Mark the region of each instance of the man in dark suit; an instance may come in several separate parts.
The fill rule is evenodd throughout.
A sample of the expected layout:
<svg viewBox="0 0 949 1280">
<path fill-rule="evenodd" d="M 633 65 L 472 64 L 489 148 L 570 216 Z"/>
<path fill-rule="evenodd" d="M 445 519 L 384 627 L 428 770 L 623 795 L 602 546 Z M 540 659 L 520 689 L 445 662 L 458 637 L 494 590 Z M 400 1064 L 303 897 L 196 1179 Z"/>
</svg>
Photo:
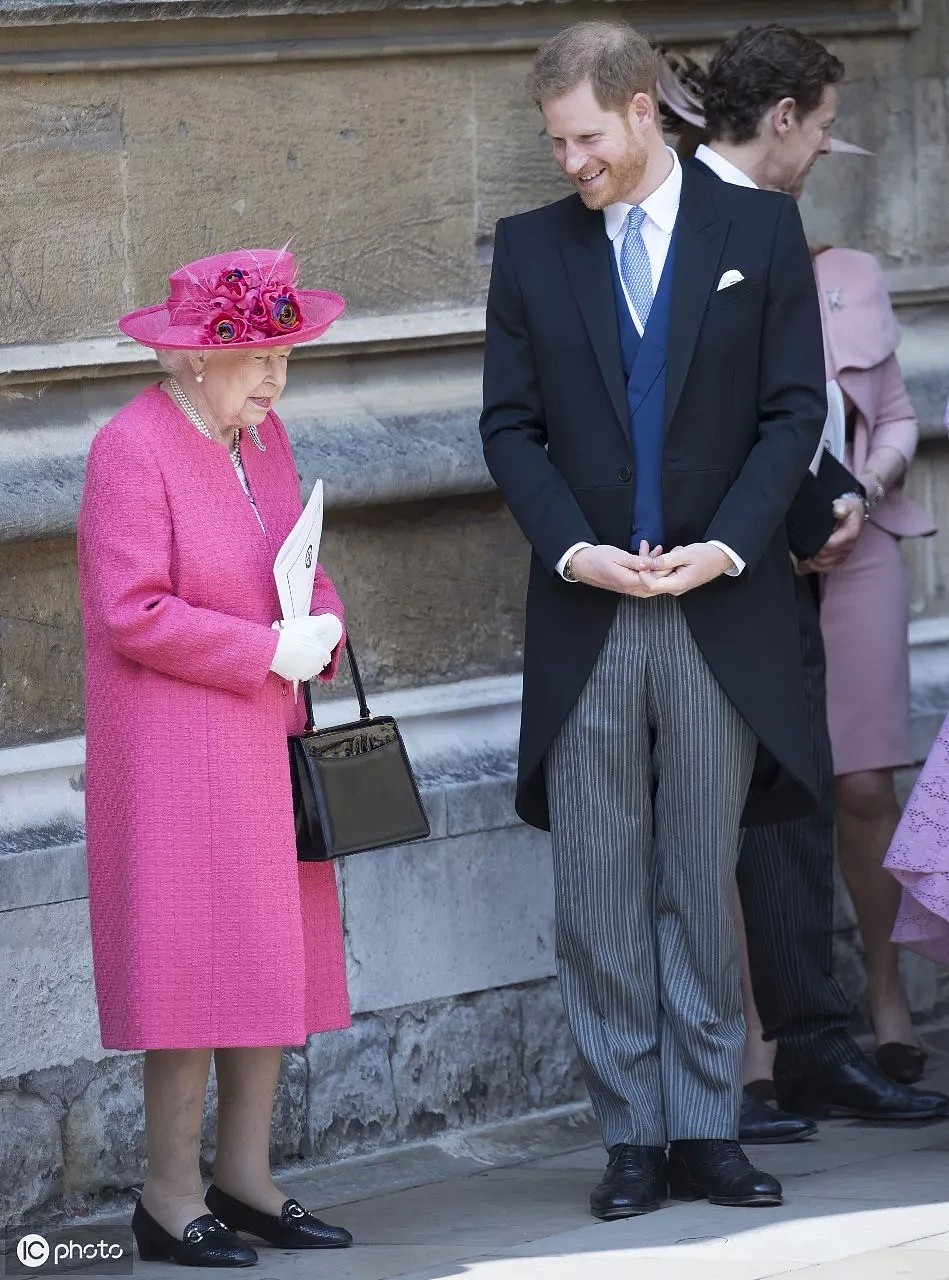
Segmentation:
<svg viewBox="0 0 949 1280">
<path fill-rule="evenodd" d="M 890 1081 L 862 1051 L 851 1035 L 852 1010 L 833 976 L 834 777 L 826 713 L 824 658 L 819 618 L 818 574 L 836 568 L 853 548 L 864 516 L 857 480 L 825 450 L 817 476 L 809 479 L 788 514 L 790 544 L 810 571 L 796 578 L 798 624 L 805 669 L 812 757 L 820 788 L 820 808 L 794 821 L 755 826 L 746 832 L 738 868 L 754 990 L 765 1037 L 776 1041 L 775 1077 L 780 1101 L 811 1116 L 843 1115 L 879 1120 L 925 1118 L 945 1113 L 949 1100 L 943 1094 L 907 1088 Z M 798 198 L 814 162 L 833 148 L 830 132 L 837 110 L 837 85 L 844 75 L 843 64 L 816 40 L 792 29 L 775 24 L 745 28 L 721 47 L 709 67 L 705 91 L 710 143 L 699 147 L 695 157 L 724 182 L 751 188 L 786 191 Z M 741 1135 L 747 1141 L 784 1140 L 790 1124 L 761 1103 L 760 1088 L 743 1099 Z M 839 526 L 822 547 L 824 535 L 833 520 L 835 498 Z"/>
<path fill-rule="evenodd" d="M 680 166 L 658 129 L 656 57 L 641 36 L 621 24 L 585 23 L 564 31 L 538 53 L 530 81 L 558 161 L 577 193 L 553 205 L 498 223 L 488 304 L 482 435 L 489 467 L 533 549 L 528 604 L 517 810 L 526 821 L 552 830 L 557 914 L 557 953 L 564 1001 L 609 1156 L 606 1175 L 590 1199 L 596 1217 L 627 1216 L 657 1208 L 665 1193 L 735 1205 L 780 1203 L 780 1184 L 751 1167 L 737 1143 L 743 1034 L 736 945 L 730 910 L 740 824 L 765 807 L 800 812 L 816 799 L 785 517 L 819 443 L 826 412 L 819 312 L 808 250 L 794 201 L 725 185 L 700 165 Z"/>
</svg>

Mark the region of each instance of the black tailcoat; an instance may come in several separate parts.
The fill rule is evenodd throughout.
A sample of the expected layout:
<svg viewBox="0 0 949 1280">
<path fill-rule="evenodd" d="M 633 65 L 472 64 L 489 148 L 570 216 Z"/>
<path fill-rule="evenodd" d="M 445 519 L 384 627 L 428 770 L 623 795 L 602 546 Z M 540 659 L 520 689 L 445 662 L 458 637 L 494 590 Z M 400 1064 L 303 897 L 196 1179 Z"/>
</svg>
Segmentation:
<svg viewBox="0 0 949 1280">
<path fill-rule="evenodd" d="M 807 811 L 816 795 L 785 517 L 818 445 L 826 413 L 821 327 L 814 273 L 796 205 L 788 196 L 725 185 L 698 163 L 684 165 L 668 348 L 663 496 L 668 546 L 716 539 L 738 552 L 748 566 L 739 577 L 723 577 L 681 597 L 685 617 L 710 668 L 763 747 L 744 815 L 749 823 Z M 580 541 L 628 547 L 632 525 L 633 459 L 604 217 L 573 197 L 498 223 L 488 303 L 482 432 L 486 462 L 534 551 L 528 590 L 517 811 L 527 823 L 549 826 L 542 761 L 586 682 L 615 615 L 617 595 L 561 580 L 555 566 L 567 548 Z M 733 268 L 744 280 L 719 292 L 718 281 Z"/>
</svg>

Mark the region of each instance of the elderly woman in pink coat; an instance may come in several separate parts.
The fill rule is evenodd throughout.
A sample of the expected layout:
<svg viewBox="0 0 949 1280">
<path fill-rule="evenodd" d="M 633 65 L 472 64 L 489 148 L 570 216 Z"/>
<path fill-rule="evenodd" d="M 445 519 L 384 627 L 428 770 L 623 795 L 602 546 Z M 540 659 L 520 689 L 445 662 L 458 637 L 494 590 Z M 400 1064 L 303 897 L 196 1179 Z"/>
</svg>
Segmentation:
<svg viewBox="0 0 949 1280">
<path fill-rule="evenodd" d="M 900 975 L 898 949 L 890 940 L 899 901 L 899 888 L 881 865 L 901 814 L 894 787 L 894 770 L 913 761 L 910 742 L 907 580 L 899 548 L 900 539 L 932 534 L 935 526 L 905 492 L 904 481 L 917 445 L 917 421 L 902 379 L 896 355 L 899 332 L 879 265 L 872 255 L 848 249 L 828 249 L 814 256 L 822 314 L 833 440 L 827 441 L 865 487 L 870 511 L 853 553 L 843 564 L 825 575 L 820 620 L 826 650 L 828 718 L 837 784 L 838 853 L 855 910 L 865 952 L 869 1002 L 880 1068 L 906 1084 L 920 1077 L 925 1059 L 912 1024 L 908 1000 Z"/>
<path fill-rule="evenodd" d="M 286 737 L 304 724 L 293 681 L 333 678 L 343 638 L 343 607 L 326 573 L 317 571 L 310 615 L 274 628 L 280 613 L 273 574 L 274 557 L 301 512 L 298 478 L 286 433 L 274 409 L 285 385 L 290 347 L 327 329 L 345 307 L 338 295 L 295 288 L 295 265 L 289 253 L 260 250 L 229 253 L 197 261 L 171 275 L 168 302 L 123 317 L 122 331 L 155 350 L 170 376 L 142 391 L 98 432 L 92 444 L 79 518 L 78 547 L 87 673 L 87 843 L 94 968 L 103 1046 L 119 1050 L 143 1050 L 148 1170 L 132 1223 L 141 1257 L 195 1265 L 252 1265 L 258 1257 L 237 1230 L 287 1249 L 350 1245 L 349 1232 L 326 1224 L 280 1192 L 269 1173 L 269 1133 L 282 1047 L 350 1023 L 341 926 L 333 866 L 297 862 Z M 215 1062 L 219 1109 L 214 1182 L 205 1196 L 199 1169 L 201 1121 L 212 1052 Z"/>
</svg>

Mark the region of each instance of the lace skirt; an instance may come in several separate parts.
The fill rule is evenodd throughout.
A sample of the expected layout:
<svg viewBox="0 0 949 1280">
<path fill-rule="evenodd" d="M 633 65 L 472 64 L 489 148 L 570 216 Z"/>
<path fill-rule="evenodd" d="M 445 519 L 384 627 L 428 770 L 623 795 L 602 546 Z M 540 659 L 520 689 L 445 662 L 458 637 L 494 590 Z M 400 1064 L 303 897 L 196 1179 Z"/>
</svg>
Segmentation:
<svg viewBox="0 0 949 1280">
<path fill-rule="evenodd" d="M 884 863 L 903 888 L 901 904 L 893 935 L 894 941 L 936 962 L 949 963 L 949 720 L 948 716 L 943 724 L 908 802 Z"/>
</svg>

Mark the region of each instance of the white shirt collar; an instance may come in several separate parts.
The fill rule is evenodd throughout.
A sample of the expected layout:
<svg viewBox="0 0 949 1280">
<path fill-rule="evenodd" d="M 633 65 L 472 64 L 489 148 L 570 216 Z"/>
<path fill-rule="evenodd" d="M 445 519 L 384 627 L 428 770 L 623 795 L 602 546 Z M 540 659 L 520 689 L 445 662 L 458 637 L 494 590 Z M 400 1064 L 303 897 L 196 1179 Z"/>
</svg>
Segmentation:
<svg viewBox="0 0 949 1280">
<path fill-rule="evenodd" d="M 753 189 L 759 189 L 757 184 L 745 173 L 730 161 L 719 154 L 704 144 L 700 144 L 695 153 L 695 159 L 703 163 L 709 168 L 720 178 L 729 184 Z"/>
<path fill-rule="evenodd" d="M 673 161 L 672 170 L 660 186 L 642 201 L 641 207 L 652 222 L 668 236 L 672 235 L 681 199 L 682 171 L 678 156 L 671 148 L 666 148 Z M 632 204 L 617 202 L 604 208 L 604 217 L 607 234 L 612 242 L 622 233 Z"/>
</svg>

